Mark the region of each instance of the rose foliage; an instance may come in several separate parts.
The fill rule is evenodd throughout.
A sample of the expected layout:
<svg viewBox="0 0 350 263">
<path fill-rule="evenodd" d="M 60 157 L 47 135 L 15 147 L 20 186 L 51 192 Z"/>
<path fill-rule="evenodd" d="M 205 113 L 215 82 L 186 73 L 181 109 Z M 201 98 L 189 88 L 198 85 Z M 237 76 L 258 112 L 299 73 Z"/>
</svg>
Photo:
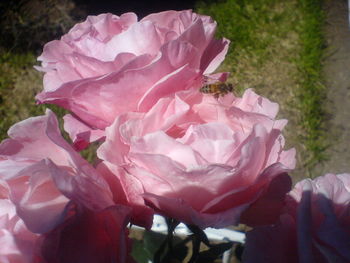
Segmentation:
<svg viewBox="0 0 350 263">
<path fill-rule="evenodd" d="M 16 124 L 8 130 L 9 138 L 0 143 L 0 261 L 6 263 L 80 263 L 135 262 L 131 255 L 132 243 L 128 236 L 128 224 L 151 228 L 153 214 L 160 214 L 176 222 L 184 222 L 197 234 L 206 227 L 220 228 L 242 223 L 250 226 L 244 258 L 244 262 L 330 262 L 334 259 L 344 262 L 349 261 L 349 204 L 350 174 L 329 175 L 313 180 L 302 181 L 286 196 L 291 187 L 291 179 L 288 174 L 295 166 L 295 149 L 284 150 L 285 140 L 281 132 L 288 121 L 276 119 L 279 106 L 249 89 L 240 97 L 230 93 L 224 96 L 200 93 L 200 88 L 205 84 L 225 81 L 229 73 L 213 73 L 224 59 L 230 42 L 226 39 L 215 39 L 216 22 L 206 16 L 187 11 L 168 11 L 149 15 L 138 21 L 135 14 L 89 16 L 86 21 L 76 25 L 60 39 L 46 44 L 40 57 L 41 65 L 37 69 L 44 72 L 44 90 L 36 96 L 38 103 L 51 103 L 65 108 L 71 112 L 64 117 L 64 129 L 70 136 L 72 143 L 67 142 L 62 136 L 56 115 L 48 109 L 45 115 L 30 118 Z M 100 143 L 96 152 L 98 160 L 92 165 L 78 153 L 95 141 Z M 266 246 L 265 237 L 271 241 Z"/>
</svg>

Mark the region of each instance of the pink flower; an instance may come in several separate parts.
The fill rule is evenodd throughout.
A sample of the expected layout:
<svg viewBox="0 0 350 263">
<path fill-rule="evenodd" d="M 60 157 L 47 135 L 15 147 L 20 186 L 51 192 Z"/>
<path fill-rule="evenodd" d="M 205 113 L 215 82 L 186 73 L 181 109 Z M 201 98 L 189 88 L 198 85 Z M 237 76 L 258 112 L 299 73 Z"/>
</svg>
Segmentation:
<svg viewBox="0 0 350 263">
<path fill-rule="evenodd" d="M 61 137 L 57 120 L 54 114 L 48 110 L 46 115 L 27 119 L 12 126 L 8 133 L 10 138 L 3 141 L 0 145 L 0 178 L 6 181 L 9 187 L 11 201 L 15 204 L 18 215 L 23 219 L 30 230 L 36 233 L 44 233 L 52 229 L 63 220 L 66 206 L 70 199 L 76 200 L 88 207 L 102 209 L 114 204 L 108 185 L 93 167 L 76 153 L 70 145 Z M 94 199 L 86 202 L 86 195 L 92 195 L 92 191 L 98 192 Z"/>
<path fill-rule="evenodd" d="M 3 243 L 0 250 L 8 262 L 43 262 L 47 263 L 92 262 L 126 262 L 129 245 L 126 228 L 130 220 L 132 208 L 120 205 L 115 203 L 108 184 L 96 169 L 87 162 L 61 137 L 57 120 L 54 114 L 48 110 L 46 115 L 28 119 L 14 125 L 8 132 L 10 138 L 3 141 L 0 145 L 0 207 L 4 206 L 0 213 L 0 239 Z M 141 221 L 147 226 L 151 225 L 152 214 L 144 215 Z"/>
<path fill-rule="evenodd" d="M 202 82 L 202 74 L 209 74 L 215 70 L 224 58 L 228 48 L 229 41 L 225 39 L 217 40 L 213 39 L 216 28 L 216 23 L 212 21 L 210 17 L 198 15 L 187 9 L 187 11 L 168 11 L 149 15 L 138 22 L 135 13 L 127 13 L 120 16 L 109 14 L 103 14 L 96 16 L 89 16 L 86 21 L 75 26 L 59 40 L 52 41 L 45 45 L 42 55 L 38 59 L 43 63 L 38 69 L 45 72 L 44 81 L 44 91 L 37 95 L 38 103 L 53 103 L 70 110 L 91 129 L 102 129 L 112 124 L 117 115 L 130 111 L 139 111 L 144 112 L 151 108 L 158 99 L 178 91 L 193 88 L 195 83 Z M 79 147 L 83 147 L 82 141 L 96 139 L 96 134 L 90 138 L 87 129 L 81 137 L 75 130 L 83 127 L 70 119 L 67 130 L 72 133 L 72 139 L 79 141 Z"/>
<path fill-rule="evenodd" d="M 106 140 L 98 150 L 98 156 L 120 182 L 131 203 L 140 203 L 143 196 L 149 205 L 162 214 L 190 224 L 194 224 L 200 227 L 222 227 L 237 223 L 243 211 L 247 213 L 246 220 L 258 216 L 253 211 L 259 211 L 264 201 L 269 200 L 275 204 L 283 202 L 284 194 L 290 190 L 290 178 L 284 174 L 295 167 L 294 149 L 283 152 L 284 141 L 281 131 L 287 121 L 274 119 L 278 110 L 278 106 L 248 89 L 241 99 L 228 95 L 218 100 L 198 92 L 184 91 L 176 93 L 173 97 L 161 98 L 148 113 L 129 113 L 119 116 L 112 125 L 106 129 Z M 281 204 L 266 208 L 265 214 L 260 217 L 261 222 L 278 217 Z M 284 189 L 276 194 L 270 192 L 277 188 Z"/>
<path fill-rule="evenodd" d="M 0 145 L 0 178 L 6 181 L 9 187 L 11 201 L 16 205 L 18 215 L 23 219 L 30 230 L 36 233 L 45 233 L 51 230 L 65 218 L 67 203 L 72 200 L 92 210 L 100 210 L 116 204 L 114 201 L 118 195 L 125 196 L 122 192 L 112 193 L 109 186 L 100 173 L 79 155 L 62 137 L 59 130 L 57 120 L 54 114 L 48 110 L 46 115 L 27 119 L 11 127 L 8 133 L 10 138 L 3 141 Z M 147 214 L 142 215 L 141 219 L 135 218 L 133 220 L 146 226 L 150 226 L 152 221 L 152 214 L 149 208 Z"/>
<path fill-rule="evenodd" d="M 286 200 L 286 205 L 285 212 L 281 215 L 278 224 L 271 226 L 258 227 L 247 233 L 247 241 L 245 251 L 243 257 L 243 262 L 266 263 L 282 262 L 291 263 L 316 263 L 339 262 L 350 262 L 350 178 L 350 174 L 327 174 L 313 180 L 307 179 L 300 182 L 295 186 L 294 190 L 290 192 Z"/>
<path fill-rule="evenodd" d="M 131 246 L 128 236 L 127 226 L 130 218 L 130 208 L 121 206 L 112 206 L 99 211 L 93 211 L 83 207 L 71 203 L 67 207 L 68 212 L 65 217 L 65 220 L 54 229 L 42 235 L 36 234 L 30 231 L 26 226 L 24 222 L 16 213 L 16 208 L 10 200 L 3 196 L 0 200 L 0 262 L 5 263 L 78 263 L 93 263 L 98 262 L 105 263 L 114 262 L 118 263 L 133 262 L 132 258 L 128 256 Z M 6 185 L 3 181 L 2 184 Z"/>
</svg>

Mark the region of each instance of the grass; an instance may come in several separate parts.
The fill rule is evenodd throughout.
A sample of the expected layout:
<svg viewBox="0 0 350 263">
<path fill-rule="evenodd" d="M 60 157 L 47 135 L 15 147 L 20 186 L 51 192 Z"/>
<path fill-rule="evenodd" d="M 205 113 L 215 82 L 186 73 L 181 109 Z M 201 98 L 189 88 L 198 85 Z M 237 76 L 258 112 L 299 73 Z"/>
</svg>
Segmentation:
<svg viewBox="0 0 350 263">
<path fill-rule="evenodd" d="M 302 45 L 302 49 L 299 58 L 296 62 L 301 76 L 299 85 L 303 88 L 299 92 L 299 96 L 301 104 L 302 120 L 302 124 L 307 133 L 304 140 L 306 147 L 314 155 L 308 161 L 311 166 L 325 159 L 323 152 L 325 148 L 324 119 L 325 112 L 321 106 L 325 99 L 325 87 L 321 84 L 320 80 L 322 80 L 321 74 L 322 68 L 321 58 L 323 57 L 324 45 L 324 41 L 322 31 L 323 23 L 325 18 L 318 0 L 300 0 L 301 8 L 304 18 L 301 22 L 300 34 L 300 38 Z"/>
<path fill-rule="evenodd" d="M 10 126 L 19 121 L 32 115 L 34 116 L 42 114 L 44 110 L 43 106 L 35 106 L 34 96 L 41 87 L 40 87 L 40 75 L 31 70 L 35 61 L 34 55 L 30 53 L 25 53 L 17 54 L 0 50 L 0 112 L 1 117 L 0 122 L 0 140 L 1 140 L 7 137 L 7 131 Z"/>
<path fill-rule="evenodd" d="M 285 132 L 287 147 L 296 147 L 298 154 L 298 166 L 294 174 L 299 179 L 301 175 L 307 174 L 314 164 L 324 159 L 323 152 L 325 147 L 323 137 L 323 110 L 321 106 L 325 92 L 321 82 L 321 61 L 323 49 L 322 25 L 324 16 L 321 7 L 321 1 L 311 0 L 228 0 L 224 1 L 207 1 L 198 3 L 196 10 L 200 13 L 212 16 L 218 23 L 218 36 L 229 38 L 232 42 L 229 52 L 220 71 L 230 71 L 232 75 L 229 80 L 236 85 L 236 89 L 240 92 L 248 88 L 253 88 L 260 94 L 280 104 L 280 112 L 279 117 L 288 119 L 289 123 L 286 128 Z"/>
<path fill-rule="evenodd" d="M 10 127 L 16 123 L 30 117 L 41 115 L 45 113 L 47 107 L 56 113 L 63 136 L 67 141 L 70 141 L 68 134 L 63 130 L 63 120 L 62 118 L 68 111 L 55 105 L 46 104 L 40 105 L 36 105 L 35 100 L 35 95 L 39 93 L 42 89 L 42 74 L 34 69 L 33 65 L 37 64 L 35 55 L 31 52 L 18 53 L 6 52 L 0 49 L 0 135 L 0 141 L 8 137 L 7 132 Z M 99 143 L 94 143 L 89 146 L 89 148 L 81 152 L 82 156 L 91 163 L 95 162 L 97 158 L 96 153 Z"/>
<path fill-rule="evenodd" d="M 36 71 L 32 66 L 36 64 L 36 56 L 30 52 L 16 53 L 5 51 L 0 49 L 0 132 L 0 141 L 7 138 L 7 130 L 15 123 L 30 117 L 44 114 L 46 108 L 49 108 L 56 112 L 59 116 L 63 116 L 66 111 L 53 105 L 36 105 L 34 97 L 38 92 L 42 90 L 42 74 Z"/>
</svg>

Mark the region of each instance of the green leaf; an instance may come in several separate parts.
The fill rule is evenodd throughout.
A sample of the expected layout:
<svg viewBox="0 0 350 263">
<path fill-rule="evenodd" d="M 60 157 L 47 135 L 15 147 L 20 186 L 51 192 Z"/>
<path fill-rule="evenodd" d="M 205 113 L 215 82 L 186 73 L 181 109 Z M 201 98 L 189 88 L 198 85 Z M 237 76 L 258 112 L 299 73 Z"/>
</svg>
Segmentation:
<svg viewBox="0 0 350 263">
<path fill-rule="evenodd" d="M 166 236 L 162 234 L 150 231 L 145 231 L 143 236 L 143 240 L 133 240 L 133 246 L 131 256 L 139 263 L 148 263 L 149 261 L 153 261 L 153 257 L 155 253 L 164 240 Z"/>
</svg>

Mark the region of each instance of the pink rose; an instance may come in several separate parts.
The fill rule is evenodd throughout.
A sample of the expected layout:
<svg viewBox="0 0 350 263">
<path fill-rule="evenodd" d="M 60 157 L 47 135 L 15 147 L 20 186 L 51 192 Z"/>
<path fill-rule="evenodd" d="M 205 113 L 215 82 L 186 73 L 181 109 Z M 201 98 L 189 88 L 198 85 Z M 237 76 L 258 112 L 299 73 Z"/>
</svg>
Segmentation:
<svg viewBox="0 0 350 263">
<path fill-rule="evenodd" d="M 11 201 L 16 205 L 17 213 L 25 222 L 30 230 L 37 233 L 45 233 L 63 220 L 65 208 L 70 199 L 84 199 L 83 195 L 92 190 L 98 191 L 97 199 L 92 203 L 86 203 L 85 206 L 103 208 L 113 204 L 112 195 L 107 184 L 94 168 L 83 159 L 63 138 L 60 133 L 57 120 L 54 114 L 48 110 L 46 115 L 27 119 L 12 126 L 8 132 L 10 138 L 0 143 L 0 178 L 6 181 L 9 187 Z M 76 183 L 80 185 L 80 192 L 71 190 Z"/>
<path fill-rule="evenodd" d="M 117 263 L 134 262 L 128 254 L 131 248 L 131 244 L 128 238 L 127 224 L 129 223 L 130 215 L 130 208 L 121 206 L 112 206 L 99 211 L 93 211 L 83 207 L 71 203 L 67 207 L 67 213 L 63 222 L 53 229 L 43 235 L 35 234 L 28 229 L 24 222 L 16 213 L 16 208 L 10 200 L 3 196 L 0 200 L 0 262 L 5 263 L 75 263 L 83 262 L 86 263 L 93 263 L 97 262 L 104 263 L 115 262 Z M 3 181 L 2 185 L 7 185 Z"/>
<path fill-rule="evenodd" d="M 312 180 L 306 179 L 298 183 L 287 197 L 285 211 L 276 225 L 271 226 L 257 227 L 248 233 L 243 262 L 266 263 L 282 262 L 291 263 L 316 263 L 339 262 L 350 262 L 350 212 L 349 208 L 350 202 L 350 174 L 327 174 Z"/>
<path fill-rule="evenodd" d="M 98 211 L 116 205 L 114 196 L 125 196 L 124 192 L 112 193 L 108 184 L 100 173 L 77 153 L 63 138 L 60 133 L 57 120 L 54 114 L 48 110 L 46 115 L 27 119 L 11 127 L 8 133 L 10 138 L 3 141 L 0 145 L 0 179 L 5 180 L 9 186 L 10 196 L 11 201 L 16 205 L 17 214 L 21 217 L 32 232 L 39 233 L 45 233 L 53 229 L 65 219 L 67 213 L 66 208 L 67 204 L 72 201 L 94 211 Z M 149 208 L 149 212 L 140 218 L 133 218 L 133 221 L 148 227 L 152 221 L 152 214 Z"/>
<path fill-rule="evenodd" d="M 127 253 L 130 247 L 126 227 L 130 220 L 132 208 L 114 203 L 113 197 L 108 184 L 96 169 L 87 162 L 61 137 L 57 120 L 54 114 L 48 110 L 46 115 L 27 119 L 11 127 L 8 133 L 10 138 L 3 141 L 0 145 L 0 242 L 0 259 L 5 258 L 0 262 L 62 263 L 77 262 L 118 262 L 123 263 L 127 261 Z M 147 226 L 151 225 L 152 214 L 148 215 L 144 214 L 141 220 Z"/>
<path fill-rule="evenodd" d="M 242 212 L 251 209 L 247 219 L 257 214 L 253 212 L 260 209 L 259 199 L 283 202 L 284 194 L 290 190 L 290 178 L 284 174 L 295 167 L 295 150 L 283 151 L 284 141 L 281 131 L 287 121 L 274 119 L 278 110 L 278 106 L 248 89 L 241 99 L 230 94 L 218 100 L 209 95 L 204 95 L 198 92 L 186 91 L 178 92 L 174 96 L 160 99 L 148 113 L 129 113 L 119 116 L 112 125 L 106 129 L 106 140 L 98 150 L 98 155 L 103 161 L 102 165 L 106 166 L 121 184 L 130 202 L 139 203 L 142 197 L 157 211 L 162 214 L 190 224 L 194 224 L 200 227 L 222 227 L 239 222 Z M 261 216 L 261 221 L 266 221 L 266 217 L 272 219 L 279 215 L 280 205 L 265 208 L 268 212 Z M 269 191 L 277 188 L 284 189 L 275 195 Z"/>
<path fill-rule="evenodd" d="M 37 59 L 43 62 L 38 69 L 45 72 L 44 81 L 44 91 L 37 95 L 38 103 L 53 103 L 68 109 L 72 112 L 90 128 L 81 135 L 74 130 L 83 128 L 76 121 L 68 120 L 67 128 L 72 134 L 72 139 L 78 141 L 79 147 L 83 147 L 82 140 L 96 140 L 96 134 L 89 136 L 89 129 L 103 129 L 112 124 L 117 115 L 130 111 L 139 111 L 144 112 L 150 109 L 158 99 L 178 91 L 193 88 L 195 83 L 202 83 L 202 74 L 209 74 L 215 70 L 223 60 L 228 48 L 229 41 L 225 39 L 217 40 L 213 38 L 216 28 L 216 24 L 210 17 L 199 15 L 188 11 L 168 11 L 149 15 L 138 22 L 135 13 L 127 13 L 120 16 L 109 14 L 103 14 L 96 16 L 89 16 L 85 22 L 76 25 L 65 35 L 59 40 L 52 41 L 45 45 L 42 55 Z"/>
</svg>

